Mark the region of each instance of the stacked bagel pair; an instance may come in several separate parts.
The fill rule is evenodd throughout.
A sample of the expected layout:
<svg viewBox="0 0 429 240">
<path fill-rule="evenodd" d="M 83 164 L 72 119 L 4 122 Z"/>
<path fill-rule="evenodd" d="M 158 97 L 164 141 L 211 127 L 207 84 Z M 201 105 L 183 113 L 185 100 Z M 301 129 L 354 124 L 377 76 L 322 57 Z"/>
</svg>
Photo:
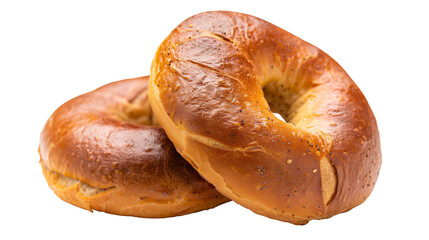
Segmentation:
<svg viewBox="0 0 429 240">
<path fill-rule="evenodd" d="M 231 200 L 263 216 L 296 224 L 304 224 L 313 219 L 323 219 L 349 210 L 365 201 L 375 186 L 381 164 L 381 153 L 379 135 L 375 118 L 363 94 L 343 69 L 324 52 L 280 28 L 256 17 L 234 12 L 204 12 L 185 20 L 161 43 L 152 62 L 150 76 L 111 83 L 67 102 L 53 113 L 42 132 L 39 150 L 43 172 L 48 184 L 61 199 L 84 209 L 103 211 L 115 214 L 145 217 L 165 217 L 181 215 L 211 208 Z M 286 122 L 278 119 L 274 113 L 280 114 Z"/>
</svg>

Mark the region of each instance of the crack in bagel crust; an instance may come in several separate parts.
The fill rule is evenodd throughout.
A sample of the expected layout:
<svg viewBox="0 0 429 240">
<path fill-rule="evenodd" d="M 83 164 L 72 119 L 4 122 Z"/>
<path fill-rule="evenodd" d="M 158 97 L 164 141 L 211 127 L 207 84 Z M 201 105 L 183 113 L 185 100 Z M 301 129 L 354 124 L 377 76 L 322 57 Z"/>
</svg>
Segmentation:
<svg viewBox="0 0 429 240">
<path fill-rule="evenodd" d="M 373 114 L 364 96 L 347 74 L 335 61 L 322 51 L 276 26 L 255 17 L 233 12 L 206 12 L 194 16 L 181 23 L 163 42 L 158 49 L 152 63 L 149 90 L 149 98 L 156 117 L 179 152 L 198 169 L 199 173 L 226 196 L 257 213 L 276 219 L 301 224 L 313 219 L 327 218 L 350 209 L 362 203 L 369 195 L 374 187 L 381 164 L 381 152 L 377 125 Z M 277 119 L 272 112 L 279 112 L 287 123 Z"/>
<path fill-rule="evenodd" d="M 42 166 L 43 170 L 46 171 L 45 175 L 47 176 L 49 175 L 52 180 L 53 181 L 51 181 L 54 186 L 58 188 L 63 189 L 71 187 L 75 187 L 76 188 L 78 193 L 83 196 L 86 197 L 92 197 L 92 196 L 100 194 L 112 189 L 115 188 L 114 186 L 105 188 L 98 188 L 82 182 L 76 179 L 69 177 L 66 176 L 55 171 L 50 170 L 46 166 Z"/>
</svg>

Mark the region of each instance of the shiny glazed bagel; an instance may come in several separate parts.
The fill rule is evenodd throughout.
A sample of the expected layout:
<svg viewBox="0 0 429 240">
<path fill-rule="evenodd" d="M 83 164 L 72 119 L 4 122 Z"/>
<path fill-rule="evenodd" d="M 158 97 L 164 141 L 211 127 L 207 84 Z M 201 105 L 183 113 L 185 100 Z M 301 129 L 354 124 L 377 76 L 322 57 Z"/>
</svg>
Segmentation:
<svg viewBox="0 0 429 240">
<path fill-rule="evenodd" d="M 227 197 L 259 214 L 272 218 L 297 224 L 304 224 L 313 219 L 323 219 L 349 210 L 365 201 L 373 189 L 381 166 L 381 153 L 379 135 L 375 118 L 363 94 L 339 64 L 319 49 L 280 28 L 253 16 L 232 12 L 206 12 L 194 16 L 181 23 L 163 42 L 157 51 L 152 63 L 149 87 L 149 99 L 155 115 L 180 154 L 208 181 Z M 280 121 L 273 113 L 279 113 L 287 122 Z"/>
<path fill-rule="evenodd" d="M 51 189 L 63 200 L 76 206 L 92 211 L 92 209 L 120 215 L 128 215 L 142 217 L 167 217 L 181 215 L 211 208 L 229 200 L 216 191 L 214 187 L 203 179 L 175 150 L 162 128 L 158 126 L 152 114 L 147 97 L 148 76 L 111 83 L 89 93 L 80 96 L 69 101 L 56 110 L 47 122 L 41 134 L 39 151 L 43 173 Z"/>
</svg>

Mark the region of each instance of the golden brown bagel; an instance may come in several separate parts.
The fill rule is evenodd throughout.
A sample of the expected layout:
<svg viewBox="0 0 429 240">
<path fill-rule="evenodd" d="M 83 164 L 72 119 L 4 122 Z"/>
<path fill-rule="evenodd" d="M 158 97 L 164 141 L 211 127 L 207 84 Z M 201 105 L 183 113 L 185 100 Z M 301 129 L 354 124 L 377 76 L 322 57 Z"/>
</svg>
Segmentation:
<svg viewBox="0 0 429 240">
<path fill-rule="evenodd" d="M 317 48 L 278 27 L 256 17 L 233 12 L 206 12 L 194 16 L 181 23 L 161 44 L 152 63 L 149 87 L 149 99 L 155 115 L 180 154 L 207 180 L 222 194 L 257 213 L 272 218 L 297 224 L 304 224 L 313 219 L 327 218 L 350 209 L 364 202 L 373 190 L 381 164 L 381 155 L 379 135 L 375 118 L 364 96 L 344 70 L 329 56 Z M 272 112 L 280 113 L 287 123 L 276 118 Z"/>
<path fill-rule="evenodd" d="M 111 83 L 89 93 L 80 96 L 69 101 L 56 110 L 47 122 L 41 134 L 39 151 L 44 175 L 51 189 L 63 200 L 79 207 L 92 211 L 92 209 L 120 215 L 128 215 L 142 217 L 167 217 L 181 215 L 211 208 L 223 203 L 229 201 L 216 191 L 213 186 L 200 177 L 196 171 L 177 153 L 161 127 L 157 126 L 147 99 L 147 88 L 148 76 Z"/>
</svg>

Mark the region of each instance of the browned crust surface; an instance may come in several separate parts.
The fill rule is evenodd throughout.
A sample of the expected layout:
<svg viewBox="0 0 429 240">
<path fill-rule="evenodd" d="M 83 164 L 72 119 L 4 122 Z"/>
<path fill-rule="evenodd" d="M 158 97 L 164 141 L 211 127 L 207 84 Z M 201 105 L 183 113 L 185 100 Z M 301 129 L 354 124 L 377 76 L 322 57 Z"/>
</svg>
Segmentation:
<svg viewBox="0 0 429 240">
<path fill-rule="evenodd" d="M 381 164 L 381 153 L 379 135 L 376 121 L 371 109 L 361 91 L 342 68 L 324 52 L 291 34 L 267 22 L 252 16 L 233 12 L 206 12 L 189 18 L 179 25 L 161 44 L 152 63 L 149 96 L 154 113 L 181 155 L 191 163 L 203 177 L 213 184 L 224 195 L 257 213 L 273 218 L 302 225 L 312 219 L 326 218 L 351 209 L 364 201 L 373 190 Z M 281 122 L 273 115 L 272 110 L 280 112 L 289 123 Z"/>
<path fill-rule="evenodd" d="M 104 86 L 92 92 L 80 96 L 69 101 L 56 110 L 47 122 L 41 134 L 39 151 L 44 175 L 50 186 L 60 198 L 72 204 L 89 210 L 93 209 L 123 215 L 146 217 L 164 217 L 180 215 L 211 208 L 228 200 L 217 192 L 212 185 L 207 182 L 177 153 L 161 127 L 152 125 L 156 123 L 147 99 L 147 87 L 148 77 L 143 77 L 115 82 Z"/>
</svg>

